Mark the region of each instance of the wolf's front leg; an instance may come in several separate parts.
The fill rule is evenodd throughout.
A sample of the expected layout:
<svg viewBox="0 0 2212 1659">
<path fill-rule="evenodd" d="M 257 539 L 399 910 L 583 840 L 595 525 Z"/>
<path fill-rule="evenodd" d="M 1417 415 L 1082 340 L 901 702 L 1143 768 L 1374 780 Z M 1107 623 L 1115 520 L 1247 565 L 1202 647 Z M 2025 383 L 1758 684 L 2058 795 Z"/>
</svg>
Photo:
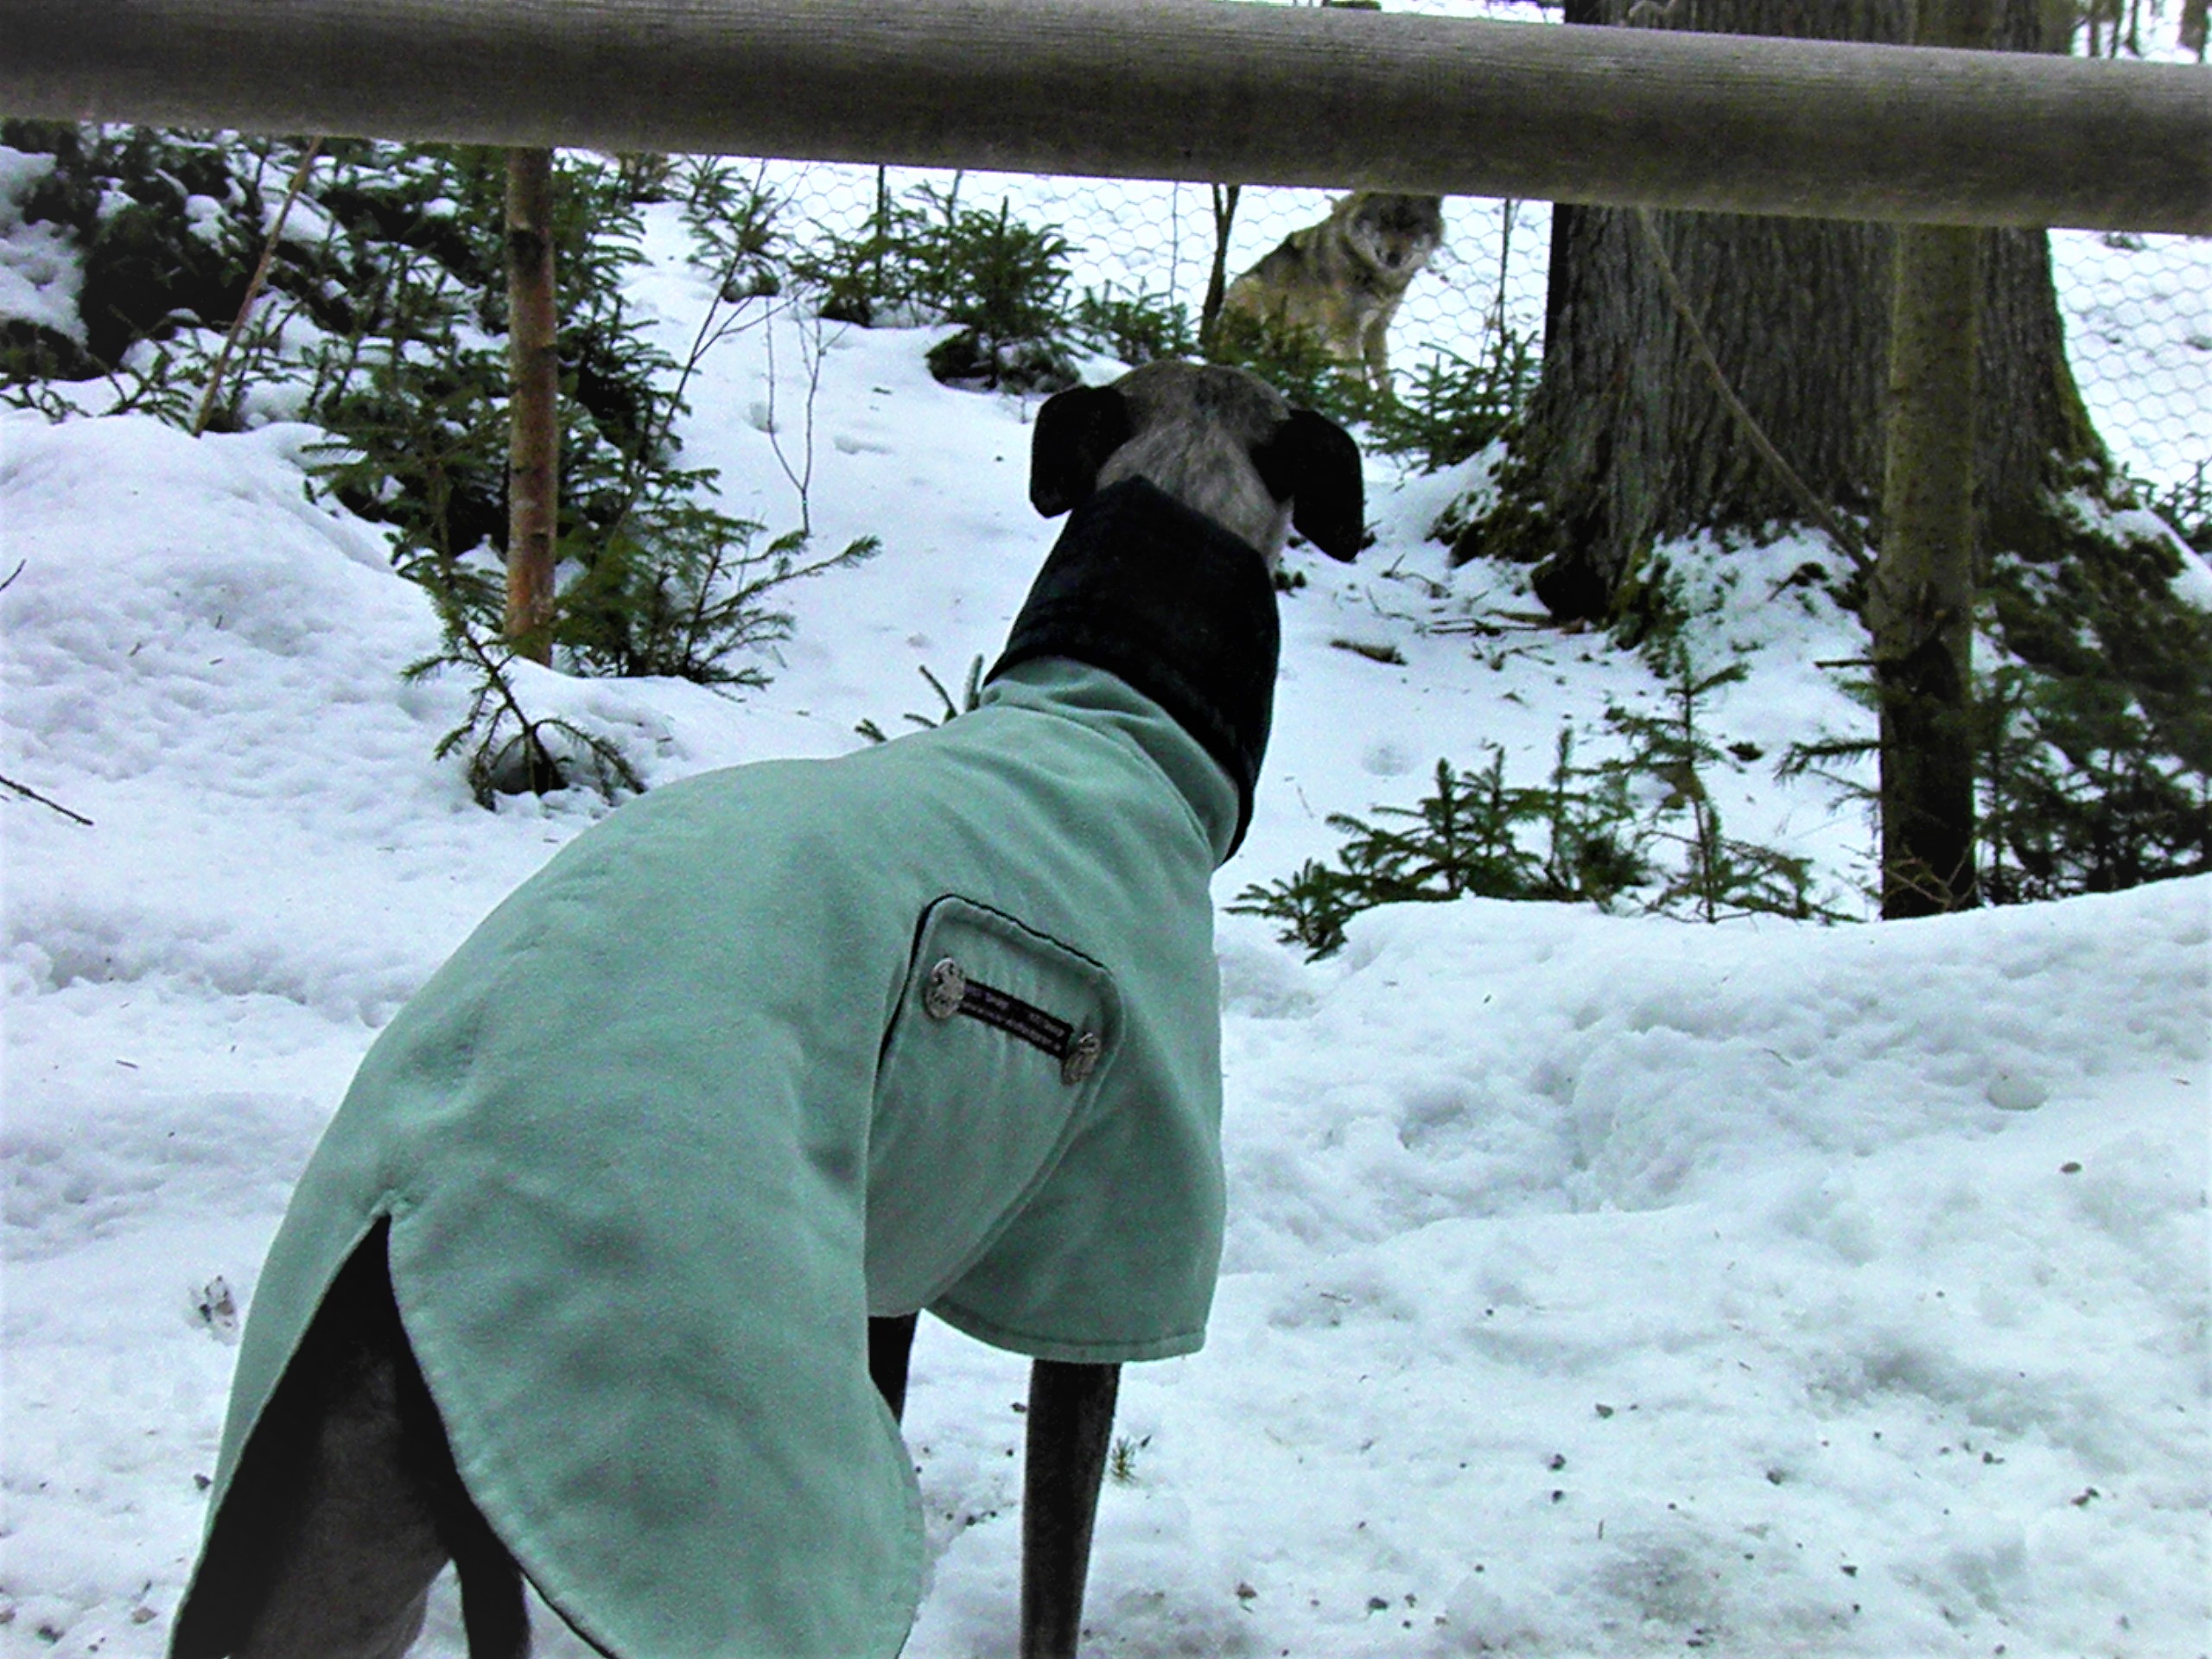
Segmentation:
<svg viewBox="0 0 2212 1659">
<path fill-rule="evenodd" d="M 1388 364 L 1387 337 L 1393 310 L 1387 309 L 1369 321 L 1365 330 L 1362 353 L 1368 385 L 1371 390 L 1388 397 L 1392 394 L 1392 382 Z"/>
</svg>

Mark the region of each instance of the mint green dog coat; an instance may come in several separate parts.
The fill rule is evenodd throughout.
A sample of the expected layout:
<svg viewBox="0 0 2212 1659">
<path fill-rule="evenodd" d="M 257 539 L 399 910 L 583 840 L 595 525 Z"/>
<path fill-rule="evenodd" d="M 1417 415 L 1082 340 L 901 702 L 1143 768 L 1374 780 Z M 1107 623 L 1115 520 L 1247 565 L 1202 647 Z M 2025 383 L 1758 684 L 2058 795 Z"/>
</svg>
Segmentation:
<svg viewBox="0 0 2212 1659">
<path fill-rule="evenodd" d="M 1185 1354 L 1202 1344 L 1223 1232 L 1218 1012 L 1208 878 L 1239 836 L 1264 734 L 1274 654 L 1273 596 L 1256 553 L 1139 482 L 1101 494 L 1070 525 L 1073 577 L 1049 565 L 981 707 L 943 727 L 835 760 L 747 765 L 658 788 L 576 839 L 494 912 L 375 1042 L 301 1181 L 255 1291 L 216 1478 L 219 1506 L 250 1432 L 340 1266 L 385 1217 L 395 1298 L 469 1493 L 537 1590 L 595 1645 L 626 1658 L 872 1659 L 900 1648 L 918 1598 L 923 1544 L 912 1466 L 867 1370 L 867 1319 L 925 1308 L 982 1341 L 1030 1357 L 1103 1363 Z M 1196 642 L 1139 587 L 1128 617 L 1097 602 L 1096 566 L 1129 549 L 1167 571 L 1213 559 L 1234 598 Z"/>
</svg>

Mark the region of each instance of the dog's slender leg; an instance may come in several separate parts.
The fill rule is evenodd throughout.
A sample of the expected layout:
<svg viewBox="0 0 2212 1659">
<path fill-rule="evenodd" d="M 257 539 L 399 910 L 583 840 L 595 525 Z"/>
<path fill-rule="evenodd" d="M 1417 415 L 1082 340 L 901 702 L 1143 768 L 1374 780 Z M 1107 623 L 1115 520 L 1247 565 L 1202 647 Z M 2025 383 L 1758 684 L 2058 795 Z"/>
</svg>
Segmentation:
<svg viewBox="0 0 2212 1659">
<path fill-rule="evenodd" d="M 213 1529 L 189 1601 L 173 1634 L 172 1659 L 397 1659 L 420 1630 L 428 1587 L 444 1563 L 431 1489 L 410 1447 L 401 1403 L 413 1367 L 392 1302 L 380 1230 L 340 1272 L 249 1441 Z"/>
<path fill-rule="evenodd" d="M 448 1535 L 461 1591 L 463 1620 L 469 1659 L 527 1659 L 531 1649 L 531 1630 L 519 1569 L 509 1553 L 470 1505 L 476 1537 Z"/>
<path fill-rule="evenodd" d="M 1071 1659 L 1077 1650 L 1097 1497 L 1108 1456 L 1118 1385 L 1119 1365 L 1037 1361 L 1033 1364 L 1028 1408 L 1022 1543 L 1020 1659 Z"/>
<path fill-rule="evenodd" d="M 418 1460 L 433 1494 L 433 1510 L 438 1541 L 453 1561 L 459 1579 L 468 1659 L 529 1659 L 531 1632 L 519 1567 L 468 1495 L 454 1464 L 450 1446 L 432 1398 L 410 1353 L 405 1358 L 398 1404 L 410 1453 Z"/>
<path fill-rule="evenodd" d="M 170 1659 L 399 1659 L 420 1633 L 431 1582 L 449 1558 L 459 1566 L 471 1659 L 526 1659 L 530 1636 L 518 1569 L 461 1485 L 439 1416 L 399 1320 L 389 1279 L 385 1231 L 379 1227 L 339 1273 L 248 1444 L 214 1525 L 187 1606 L 173 1634 Z"/>
<path fill-rule="evenodd" d="M 895 1419 L 902 1419 L 912 1348 L 918 1315 L 911 1314 L 868 1319 L 868 1362 L 871 1378 Z"/>
</svg>

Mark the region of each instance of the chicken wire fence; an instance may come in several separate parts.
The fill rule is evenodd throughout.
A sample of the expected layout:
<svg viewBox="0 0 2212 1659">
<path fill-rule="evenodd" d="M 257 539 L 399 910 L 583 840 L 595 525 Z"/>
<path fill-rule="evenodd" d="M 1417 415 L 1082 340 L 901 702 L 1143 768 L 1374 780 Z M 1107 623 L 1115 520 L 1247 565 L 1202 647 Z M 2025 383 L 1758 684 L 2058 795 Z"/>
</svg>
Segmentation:
<svg viewBox="0 0 2212 1659">
<path fill-rule="evenodd" d="M 2050 236 L 2071 365 L 2088 408 L 2118 462 L 2157 490 L 2204 486 L 2212 442 L 2212 251 L 2201 238 L 2056 230 Z M 1057 232 L 1067 239 L 1071 293 L 1090 289 L 1154 296 L 1199 315 L 1217 248 L 1213 188 L 1193 184 L 802 163 L 760 163 L 760 180 L 780 201 L 777 221 L 787 237 L 859 236 L 882 199 L 906 200 L 925 185 L 937 194 Z M 1552 208 L 1547 201 L 1452 198 L 1445 203 L 1445 241 L 1408 289 L 1389 330 L 1390 361 L 1399 381 L 1440 353 L 1478 361 L 1499 329 L 1541 352 Z M 1321 222 L 1335 194 L 1317 189 L 1245 187 L 1239 192 L 1224 265 L 1231 282 L 1296 230 Z"/>
</svg>

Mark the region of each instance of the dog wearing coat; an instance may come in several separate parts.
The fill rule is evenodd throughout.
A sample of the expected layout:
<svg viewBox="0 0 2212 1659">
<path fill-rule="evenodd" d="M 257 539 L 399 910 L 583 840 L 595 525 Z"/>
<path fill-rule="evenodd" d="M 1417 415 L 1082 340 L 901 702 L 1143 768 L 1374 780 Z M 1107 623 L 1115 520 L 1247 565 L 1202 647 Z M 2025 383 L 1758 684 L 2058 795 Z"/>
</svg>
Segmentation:
<svg viewBox="0 0 2212 1659">
<path fill-rule="evenodd" d="M 201 1555 L 172 1630 L 173 1659 L 397 1659 L 418 1633 L 431 1580 L 456 1566 L 472 1659 L 518 1659 L 529 1649 L 524 1580 L 591 1646 L 618 1659 L 890 1659 L 918 1601 L 923 1546 L 914 1472 L 897 1429 L 918 1311 L 1031 1359 L 1020 1652 L 1072 1656 L 1121 1363 L 1193 1351 L 1202 1341 L 1222 1244 L 1218 1011 L 1208 878 L 1242 839 L 1268 731 L 1278 638 L 1272 567 L 1288 528 L 1346 560 L 1362 536 L 1360 461 L 1344 432 L 1239 371 L 1165 361 L 1044 404 L 1033 437 L 1032 502 L 1070 522 L 1037 578 L 978 707 L 944 727 L 832 760 L 766 762 L 690 778 L 639 798 L 571 842 L 492 914 L 377 1039 L 302 1178 L 259 1277 L 239 1354 Z"/>
</svg>

